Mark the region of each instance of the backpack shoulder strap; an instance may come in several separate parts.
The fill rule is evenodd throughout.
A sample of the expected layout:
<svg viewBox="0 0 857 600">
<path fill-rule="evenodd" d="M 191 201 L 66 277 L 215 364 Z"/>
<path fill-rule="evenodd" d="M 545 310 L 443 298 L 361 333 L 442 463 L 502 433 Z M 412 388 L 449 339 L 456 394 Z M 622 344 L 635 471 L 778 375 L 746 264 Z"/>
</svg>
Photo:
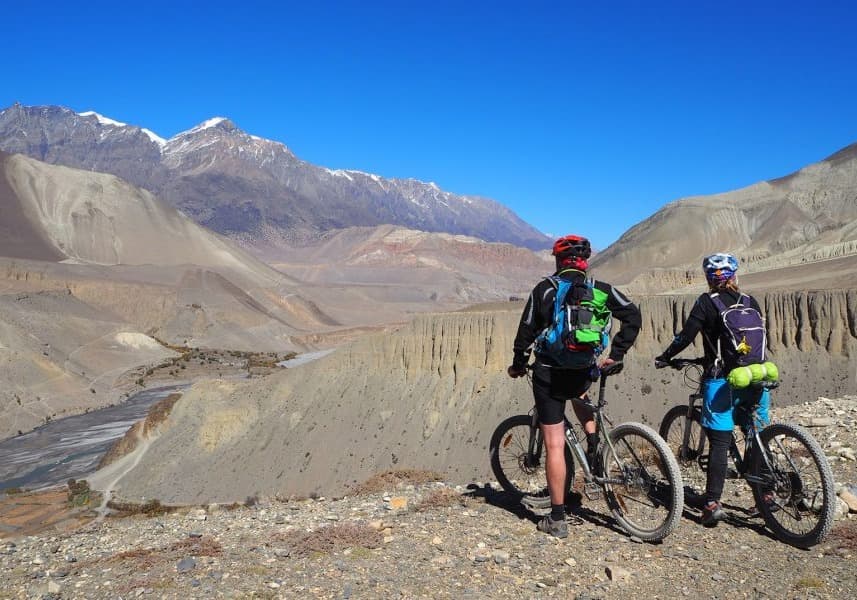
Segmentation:
<svg viewBox="0 0 857 600">
<path fill-rule="evenodd" d="M 728 308 L 720 297 L 719 293 L 710 293 L 709 296 L 719 313 L 723 313 Z"/>
</svg>

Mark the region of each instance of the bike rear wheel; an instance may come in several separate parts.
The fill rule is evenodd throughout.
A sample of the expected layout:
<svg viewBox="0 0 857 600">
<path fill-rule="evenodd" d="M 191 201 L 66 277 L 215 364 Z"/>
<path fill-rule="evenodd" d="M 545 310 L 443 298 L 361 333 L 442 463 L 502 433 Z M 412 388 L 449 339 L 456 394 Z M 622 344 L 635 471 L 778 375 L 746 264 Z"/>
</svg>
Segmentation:
<svg viewBox="0 0 857 600">
<path fill-rule="evenodd" d="M 688 407 L 685 405 L 672 407 L 666 414 L 661 423 L 659 430 L 660 435 L 666 442 L 672 453 L 676 457 L 684 485 L 685 501 L 692 505 L 699 504 L 705 494 L 707 475 L 707 463 L 709 455 L 708 441 L 704 430 L 701 425 L 701 412 L 698 407 L 694 407 L 688 423 Z M 684 443 L 684 430 L 686 426 L 690 427 L 687 444 Z"/>
<path fill-rule="evenodd" d="M 603 472 L 608 482 L 605 488 L 605 495 L 613 516 L 627 532 L 645 541 L 660 541 L 669 535 L 678 524 L 683 510 L 683 486 L 679 467 L 673 454 L 662 438 L 649 427 L 639 423 L 624 423 L 612 430 L 610 436 L 615 452 L 615 457 L 609 450 L 602 453 Z"/>
<path fill-rule="evenodd" d="M 546 482 L 544 445 L 539 427 L 532 425 L 532 415 L 516 415 L 503 420 L 493 433 L 489 445 L 491 468 L 498 482 L 505 491 L 535 508 L 546 508 L 550 506 L 550 497 Z M 570 450 L 566 444 L 565 453 L 567 471 L 565 497 L 567 501 L 573 483 L 574 473 L 574 463 Z"/>
<path fill-rule="evenodd" d="M 758 509 L 766 524 L 780 540 L 797 547 L 808 548 L 819 543 L 825 538 L 833 524 L 836 500 L 833 475 L 822 449 L 816 440 L 804 429 L 795 425 L 777 423 L 767 427 L 759 434 L 763 447 L 761 452 L 754 447 L 751 468 L 751 485 Z M 764 459 L 762 452 L 767 457 L 768 463 Z"/>
</svg>

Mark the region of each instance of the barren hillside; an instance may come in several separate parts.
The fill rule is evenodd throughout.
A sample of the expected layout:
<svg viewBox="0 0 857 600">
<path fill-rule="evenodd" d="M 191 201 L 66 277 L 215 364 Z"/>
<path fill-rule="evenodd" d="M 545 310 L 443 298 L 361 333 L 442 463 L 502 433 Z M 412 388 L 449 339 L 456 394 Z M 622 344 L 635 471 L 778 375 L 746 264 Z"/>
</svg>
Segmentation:
<svg viewBox="0 0 857 600">
<path fill-rule="evenodd" d="M 701 279 L 699 263 L 704 255 L 719 251 L 730 251 L 742 259 L 744 273 L 789 267 L 857 254 L 857 143 L 823 160 L 782 178 L 759 183 L 736 191 L 708 196 L 691 197 L 670 203 L 650 217 L 628 230 L 622 237 L 593 260 L 593 267 L 608 280 L 629 285 L 632 290 L 658 292 L 697 282 Z"/>
</svg>

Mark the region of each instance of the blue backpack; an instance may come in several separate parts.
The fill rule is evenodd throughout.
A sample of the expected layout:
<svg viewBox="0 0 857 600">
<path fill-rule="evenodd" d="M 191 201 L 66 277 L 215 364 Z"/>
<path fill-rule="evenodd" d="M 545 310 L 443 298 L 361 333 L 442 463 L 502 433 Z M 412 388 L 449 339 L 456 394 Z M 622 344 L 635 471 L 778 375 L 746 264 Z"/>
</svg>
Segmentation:
<svg viewBox="0 0 857 600">
<path fill-rule="evenodd" d="M 535 353 L 558 366 L 566 368 L 581 369 L 590 367 L 609 342 L 609 333 L 612 322 L 611 312 L 606 308 L 607 294 L 595 288 L 591 279 L 587 279 L 582 285 L 556 277 L 548 278 L 556 290 L 552 322 L 535 340 Z"/>
<path fill-rule="evenodd" d="M 723 302 L 718 293 L 709 295 L 720 314 L 722 324 L 721 333 L 718 339 L 718 353 L 720 357 L 728 367 L 741 366 L 763 363 L 766 359 L 766 332 L 763 318 L 759 311 L 752 307 L 748 296 L 741 294 L 737 302 L 728 306 Z"/>
</svg>

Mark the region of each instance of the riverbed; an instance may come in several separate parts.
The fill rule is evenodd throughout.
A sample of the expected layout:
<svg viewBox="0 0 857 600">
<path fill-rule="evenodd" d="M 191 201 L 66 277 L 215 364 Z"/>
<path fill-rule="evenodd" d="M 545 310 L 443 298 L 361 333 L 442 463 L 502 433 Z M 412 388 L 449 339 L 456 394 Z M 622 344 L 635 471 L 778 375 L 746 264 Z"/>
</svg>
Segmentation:
<svg viewBox="0 0 857 600">
<path fill-rule="evenodd" d="M 0 441 L 0 489 L 17 488 L 32 490 L 64 483 L 71 478 L 80 478 L 94 471 L 101 458 L 113 443 L 124 435 L 133 424 L 145 417 L 151 405 L 173 393 L 187 388 L 186 384 L 143 390 L 133 395 L 124 403 L 83 414 L 55 420 L 28 433 Z"/>
</svg>

